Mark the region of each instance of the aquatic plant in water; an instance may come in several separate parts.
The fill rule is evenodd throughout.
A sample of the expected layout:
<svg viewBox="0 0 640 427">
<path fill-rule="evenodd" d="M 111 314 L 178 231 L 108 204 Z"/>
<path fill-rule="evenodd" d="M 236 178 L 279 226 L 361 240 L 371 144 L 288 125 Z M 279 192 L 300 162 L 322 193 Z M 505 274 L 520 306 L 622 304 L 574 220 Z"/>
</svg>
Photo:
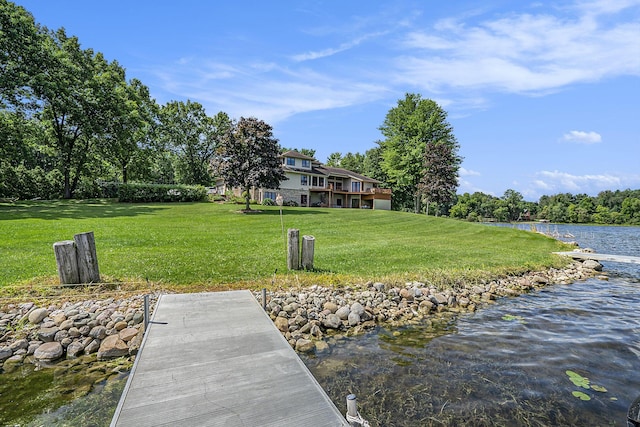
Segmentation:
<svg viewBox="0 0 640 427">
<path fill-rule="evenodd" d="M 605 387 L 595 384 L 591 384 L 589 379 L 571 370 L 564 371 L 565 372 L 573 384 L 578 387 L 589 390 L 590 389 L 599 392 L 603 392 L 603 393 L 608 391 Z M 583 392 L 579 391 L 573 391 L 572 395 L 581 400 L 586 401 L 591 400 L 590 396 Z M 610 400 L 616 400 L 614 397 Z"/>
<path fill-rule="evenodd" d="M 517 321 L 522 324 L 526 324 L 527 322 L 525 321 L 523 316 L 513 315 L 508 314 L 503 316 L 502 315 L 502 319 L 506 321 Z"/>
</svg>

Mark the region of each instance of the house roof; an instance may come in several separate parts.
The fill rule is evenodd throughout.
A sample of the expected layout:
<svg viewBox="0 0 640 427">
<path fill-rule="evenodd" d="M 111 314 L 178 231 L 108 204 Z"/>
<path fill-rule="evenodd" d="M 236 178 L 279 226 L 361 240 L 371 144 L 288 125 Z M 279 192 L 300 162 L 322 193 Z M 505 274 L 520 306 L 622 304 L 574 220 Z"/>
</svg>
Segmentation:
<svg viewBox="0 0 640 427">
<path fill-rule="evenodd" d="M 281 154 L 281 157 L 299 158 L 300 159 L 307 160 L 316 161 L 316 159 L 312 157 L 302 154 L 294 150 L 290 150 L 286 152 Z"/>
</svg>

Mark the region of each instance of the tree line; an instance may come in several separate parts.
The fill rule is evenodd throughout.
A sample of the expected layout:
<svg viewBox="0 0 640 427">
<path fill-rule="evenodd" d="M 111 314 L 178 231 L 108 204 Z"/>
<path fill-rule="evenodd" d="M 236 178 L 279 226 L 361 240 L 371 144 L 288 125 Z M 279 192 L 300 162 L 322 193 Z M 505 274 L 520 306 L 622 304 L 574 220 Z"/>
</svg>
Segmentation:
<svg viewBox="0 0 640 427">
<path fill-rule="evenodd" d="M 211 185 L 217 175 L 243 187 L 273 182 L 273 176 L 282 178 L 280 166 L 265 161 L 251 169 L 229 167 L 229 162 L 269 156 L 277 158 L 279 146 L 269 125 L 255 118 L 232 119 L 223 111 L 210 118 L 201 104 L 190 101 L 172 101 L 160 106 L 152 99 L 148 88 L 138 79 L 127 79 L 125 69 L 116 61 L 109 61 L 99 52 L 82 47 L 77 37 L 67 35 L 63 28 L 53 31 L 36 23 L 32 15 L 23 8 L 5 0 L 0 0 L 0 135 L 0 198 L 42 199 L 96 197 L 100 195 L 99 182 L 136 182 L 166 184 Z"/>
</svg>

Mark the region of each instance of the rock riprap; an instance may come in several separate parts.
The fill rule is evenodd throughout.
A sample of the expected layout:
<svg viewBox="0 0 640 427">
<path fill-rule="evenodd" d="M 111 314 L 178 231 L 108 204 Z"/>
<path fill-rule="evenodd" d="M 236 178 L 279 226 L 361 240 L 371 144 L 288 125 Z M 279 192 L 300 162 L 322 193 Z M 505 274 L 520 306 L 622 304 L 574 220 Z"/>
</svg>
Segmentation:
<svg viewBox="0 0 640 427">
<path fill-rule="evenodd" d="M 442 289 L 419 282 L 410 282 L 402 286 L 393 286 L 383 283 L 370 282 L 362 286 L 348 286 L 339 288 L 318 286 L 270 292 L 267 297 L 266 311 L 292 347 L 301 352 L 307 352 L 326 347 L 322 341 L 327 335 L 342 334 L 350 335 L 360 333 L 379 324 L 389 324 L 393 326 L 414 323 L 442 312 L 473 312 L 479 305 L 490 303 L 500 297 L 515 296 L 552 284 L 567 284 L 598 275 L 603 266 L 595 261 L 575 261 L 564 269 L 552 269 L 542 272 L 533 272 L 525 275 L 472 284 L 461 284 L 455 289 Z M 261 300 L 261 292 L 255 292 L 256 299 Z"/>
<path fill-rule="evenodd" d="M 0 309 L 0 367 L 5 363 L 38 362 L 49 363 L 64 359 L 72 359 L 96 353 L 99 360 L 106 360 L 124 356 L 134 356 L 138 352 L 143 338 L 144 296 L 139 295 L 121 299 L 90 300 L 78 302 L 62 302 L 59 306 L 54 304 L 46 307 L 38 307 L 33 303 L 11 304 Z M 153 307 L 156 297 L 152 295 L 149 306 Z"/>
</svg>

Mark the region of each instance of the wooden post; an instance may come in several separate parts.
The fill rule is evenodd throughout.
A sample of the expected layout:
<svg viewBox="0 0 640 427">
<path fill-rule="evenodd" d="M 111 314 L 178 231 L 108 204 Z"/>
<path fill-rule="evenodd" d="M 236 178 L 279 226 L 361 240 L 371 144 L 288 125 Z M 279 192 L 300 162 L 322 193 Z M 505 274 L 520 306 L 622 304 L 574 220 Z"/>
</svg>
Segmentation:
<svg viewBox="0 0 640 427">
<path fill-rule="evenodd" d="M 77 249 L 77 260 L 80 283 L 95 283 L 100 282 L 100 277 L 97 258 L 94 235 L 93 232 L 87 232 L 74 235 L 74 239 Z"/>
<path fill-rule="evenodd" d="M 314 244 L 315 240 L 314 236 L 306 235 L 302 237 L 302 247 L 301 262 L 303 270 L 313 270 L 314 256 Z"/>
<path fill-rule="evenodd" d="M 300 268 L 300 264 L 299 257 L 300 259 L 299 238 L 299 229 L 288 229 L 288 249 L 287 266 L 289 270 L 297 270 Z"/>
<path fill-rule="evenodd" d="M 53 243 L 53 247 L 57 265 L 57 269 L 61 284 L 75 284 L 79 283 L 79 275 L 78 271 L 76 246 L 75 241 L 70 240 Z"/>
</svg>

